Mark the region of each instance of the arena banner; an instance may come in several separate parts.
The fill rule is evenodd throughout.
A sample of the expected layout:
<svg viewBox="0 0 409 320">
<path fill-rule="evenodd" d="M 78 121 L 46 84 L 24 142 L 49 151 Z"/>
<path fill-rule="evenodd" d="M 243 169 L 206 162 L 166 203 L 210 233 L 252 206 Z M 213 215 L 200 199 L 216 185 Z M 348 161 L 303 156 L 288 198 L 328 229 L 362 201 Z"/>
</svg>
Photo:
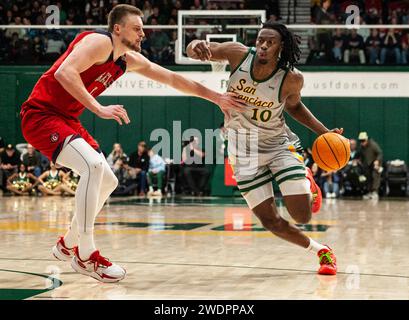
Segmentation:
<svg viewBox="0 0 409 320">
<path fill-rule="evenodd" d="M 301 95 L 307 97 L 409 97 L 409 74 L 404 72 L 304 72 L 304 87 Z M 109 96 L 183 96 L 184 94 L 168 86 L 144 77 L 136 73 L 126 73 L 112 84 L 102 95 Z M 208 72 L 177 72 L 180 74 L 197 81 L 214 90 L 220 92 L 224 92 L 227 87 L 229 73 L 223 72 L 218 73 Z"/>
</svg>

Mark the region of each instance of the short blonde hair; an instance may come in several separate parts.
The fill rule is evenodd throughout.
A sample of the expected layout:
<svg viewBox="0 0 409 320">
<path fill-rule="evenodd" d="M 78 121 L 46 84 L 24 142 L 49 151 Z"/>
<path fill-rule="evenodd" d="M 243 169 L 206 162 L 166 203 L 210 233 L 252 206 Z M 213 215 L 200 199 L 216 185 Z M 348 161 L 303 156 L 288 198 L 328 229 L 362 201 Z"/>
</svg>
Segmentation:
<svg viewBox="0 0 409 320">
<path fill-rule="evenodd" d="M 134 6 L 126 4 L 121 4 L 117 5 L 112 9 L 108 15 L 108 31 L 113 33 L 113 29 L 115 24 L 119 24 L 122 22 L 123 18 L 130 14 L 137 15 L 141 17 L 143 17 L 143 13 L 141 10 Z"/>
</svg>

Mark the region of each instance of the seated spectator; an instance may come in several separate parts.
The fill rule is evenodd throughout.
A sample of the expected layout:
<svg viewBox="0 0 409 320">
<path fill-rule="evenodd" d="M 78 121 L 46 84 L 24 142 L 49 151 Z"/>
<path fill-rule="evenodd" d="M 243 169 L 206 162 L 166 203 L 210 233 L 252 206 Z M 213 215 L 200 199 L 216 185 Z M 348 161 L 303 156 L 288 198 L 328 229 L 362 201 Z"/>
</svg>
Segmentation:
<svg viewBox="0 0 409 320">
<path fill-rule="evenodd" d="M 135 177 L 138 184 L 139 196 L 145 196 L 146 192 L 147 182 L 147 173 L 149 169 L 149 156 L 147 153 L 147 146 L 145 142 L 142 141 L 138 143 L 137 151 L 131 154 L 129 160 L 129 166 L 132 168 L 131 173 L 133 177 Z"/>
<path fill-rule="evenodd" d="M 59 57 L 65 48 L 65 44 L 58 33 L 54 32 L 49 39 L 48 39 L 46 43 L 45 56 L 46 60 L 50 63 L 52 63 L 59 58 Z"/>
<path fill-rule="evenodd" d="M 148 153 L 150 158 L 149 163 L 149 172 L 148 177 L 149 189 L 148 196 L 162 196 L 163 180 L 165 173 L 166 169 L 166 165 L 164 160 L 159 155 L 154 153 L 154 152 L 151 148 Z M 157 189 L 158 190 L 154 191 L 153 186 L 153 182 L 156 177 L 157 183 Z"/>
<path fill-rule="evenodd" d="M 350 64 L 351 59 L 358 58 L 360 63 L 361 64 L 365 64 L 366 60 L 364 50 L 364 43 L 363 38 L 362 36 L 358 34 L 356 29 L 352 29 L 350 35 L 346 37 L 344 56 L 344 63 L 348 64 L 349 62 Z"/>
<path fill-rule="evenodd" d="M 382 160 L 383 154 L 381 149 L 377 143 L 372 139 L 369 138 L 367 132 L 361 132 L 358 138 L 360 142 L 360 147 L 359 152 L 361 156 L 361 161 L 367 180 L 369 193 L 363 197 L 366 199 L 378 199 L 378 191 L 380 186 L 381 178 L 381 174 L 383 170 L 382 165 Z"/>
<path fill-rule="evenodd" d="M 47 12 L 47 8 L 46 5 L 42 4 L 40 8 L 39 12 L 37 16 L 34 24 L 40 25 L 44 25 L 46 24 L 47 16 L 48 16 L 46 10 Z"/>
<path fill-rule="evenodd" d="M 400 40 L 399 36 L 393 29 L 389 29 L 386 35 L 382 40 L 381 46 L 382 46 L 380 57 L 380 63 L 384 65 L 388 57 L 394 56 L 394 59 L 396 64 L 400 64 L 401 62 L 401 53 L 399 45 Z"/>
<path fill-rule="evenodd" d="M 53 196 L 61 195 L 65 192 L 71 194 L 71 190 L 67 185 L 63 184 L 63 180 L 65 176 L 64 171 L 57 169 L 55 164 L 52 161 L 50 164 L 50 170 L 45 171 L 38 179 L 40 183 L 38 187 L 39 191 L 44 195 L 48 195 Z"/>
<path fill-rule="evenodd" d="M 143 14 L 143 17 L 144 23 L 147 23 L 148 18 L 152 15 L 153 11 L 151 4 L 152 3 L 148 0 L 145 0 L 144 3 L 142 10 Z"/>
<path fill-rule="evenodd" d="M 380 55 L 382 39 L 381 38 L 378 29 L 371 29 L 371 33 L 369 37 L 367 38 L 365 43 L 368 57 L 369 57 L 369 63 L 372 64 L 379 64 L 380 62 Z"/>
<path fill-rule="evenodd" d="M 401 16 L 402 22 L 402 24 L 409 24 L 409 8 L 407 8 L 407 10 L 406 8 L 402 14 L 402 18 Z"/>
<path fill-rule="evenodd" d="M 312 152 L 310 148 L 309 148 L 302 150 L 302 154 L 304 161 L 304 165 L 307 167 L 311 168 L 314 163 L 313 157 L 312 156 Z"/>
<path fill-rule="evenodd" d="M 118 196 L 125 196 L 134 195 L 135 192 L 138 186 L 132 174 L 132 169 L 129 165 L 125 157 L 120 157 L 122 158 L 117 159 L 113 167 L 113 171 L 118 180 L 118 186 L 111 195 Z"/>
<path fill-rule="evenodd" d="M 150 48 L 151 56 L 151 60 L 154 62 L 158 63 L 164 60 L 167 60 L 168 56 L 169 46 L 170 41 L 168 35 L 160 29 L 153 29 L 148 39 Z M 156 18 L 154 18 L 150 21 L 152 21 L 152 25 L 156 25 L 158 24 Z"/>
<path fill-rule="evenodd" d="M 39 36 L 35 36 L 33 40 L 32 46 L 33 54 L 33 63 L 36 64 L 37 64 L 43 61 L 45 50 L 43 42 Z"/>
<path fill-rule="evenodd" d="M 359 154 L 357 150 L 354 157 L 351 156 L 351 159 L 346 167 L 342 169 L 343 187 L 344 191 L 343 195 L 356 196 L 361 196 L 367 192 L 367 179 L 364 174 L 364 170 L 358 157 Z"/>
<path fill-rule="evenodd" d="M 80 179 L 80 176 L 73 171 L 71 170 L 63 176 L 63 184 L 68 188 L 65 188 L 66 192 L 70 195 L 74 196 Z"/>
<path fill-rule="evenodd" d="M 319 5 L 315 6 L 314 9 L 312 13 L 312 19 L 313 23 L 318 24 L 330 24 L 333 22 L 329 10 L 331 5 L 331 1 L 329 0 L 321 0 Z"/>
<path fill-rule="evenodd" d="M 334 19 L 329 10 L 331 5 L 331 0 L 320 0 L 320 6 L 316 7 L 313 13 L 312 19 L 315 24 L 331 24 L 335 23 Z M 331 47 L 332 43 L 331 36 L 331 31 L 327 29 L 316 29 L 317 40 L 317 44 L 319 52 L 324 52 L 326 61 L 330 61 L 332 55 L 331 52 Z"/>
<path fill-rule="evenodd" d="M 320 188 L 321 189 L 323 189 L 323 184 L 322 171 L 323 170 L 318 167 L 317 163 L 314 162 L 311 167 L 311 171 L 313 175 L 314 180 Z"/>
<path fill-rule="evenodd" d="M 402 35 L 401 40 L 401 63 L 405 65 L 408 64 L 409 54 L 409 33 L 407 32 L 406 32 Z"/>
<path fill-rule="evenodd" d="M 343 49 L 345 45 L 345 37 L 342 31 L 342 29 L 336 29 L 334 36 L 332 38 L 332 50 L 333 56 L 335 60 L 336 63 L 342 62 L 343 58 Z"/>
<path fill-rule="evenodd" d="M 128 158 L 126 154 L 124 152 L 120 143 L 116 143 L 113 145 L 113 149 L 106 159 L 108 163 L 112 170 L 114 167 L 114 165 L 117 160 L 121 158 Z"/>
<path fill-rule="evenodd" d="M 22 162 L 19 166 L 19 171 L 11 175 L 7 180 L 7 190 L 17 195 L 28 195 L 33 194 L 35 188 L 39 181 L 34 175 L 26 171 L 26 167 Z"/>
<path fill-rule="evenodd" d="M 21 161 L 20 160 L 20 153 L 17 151 L 15 149 L 11 144 L 8 144 L 4 151 L 0 154 L 0 179 L 1 189 L 6 192 L 6 182 L 7 178 L 18 171 L 18 167 Z"/>
<path fill-rule="evenodd" d="M 372 7 L 368 9 L 368 13 L 364 19 L 366 24 L 370 25 L 381 24 L 381 20 L 382 20 L 379 12 L 377 8 Z"/>
<path fill-rule="evenodd" d="M 148 25 L 152 25 L 153 24 L 152 21 L 154 19 L 156 20 L 157 24 L 161 25 L 165 25 L 167 22 L 167 20 L 165 16 L 161 14 L 158 6 L 156 4 L 152 9 L 152 14 L 148 17 L 147 22 Z"/>
<path fill-rule="evenodd" d="M 37 177 L 39 177 L 40 176 L 42 171 L 41 166 L 41 156 L 40 152 L 36 151 L 32 145 L 28 143 L 27 147 L 27 151 L 24 155 L 23 153 L 22 161 L 26 167 L 27 168 L 27 172 L 33 174 Z"/>
<path fill-rule="evenodd" d="M 11 39 L 8 45 L 7 55 L 9 63 L 14 63 L 18 62 L 21 52 L 21 39 L 19 39 L 17 32 L 13 32 Z"/>
<path fill-rule="evenodd" d="M 85 16 L 90 17 L 94 20 L 93 21 L 98 23 L 98 24 L 102 23 L 102 18 L 104 10 L 103 5 L 104 7 L 104 1 L 95 0 L 91 0 L 86 3 L 85 8 Z"/>
<path fill-rule="evenodd" d="M 210 177 L 210 173 L 204 162 L 205 157 L 205 153 L 199 146 L 197 137 L 191 137 L 189 142 L 182 150 L 183 173 L 186 182 L 190 190 L 191 195 L 195 196 L 197 195 L 202 196 L 207 188 L 208 181 Z"/>
<path fill-rule="evenodd" d="M 361 161 L 360 160 L 360 156 L 359 152 L 357 148 L 357 141 L 354 139 L 350 139 L 350 157 L 349 164 L 351 164 L 353 160 Z"/>
<path fill-rule="evenodd" d="M 321 177 L 324 178 L 323 186 L 323 190 L 326 198 L 337 198 L 339 197 L 340 187 L 340 177 L 338 172 L 331 172 L 323 171 Z"/>
<path fill-rule="evenodd" d="M 21 28 L 16 29 L 12 28 L 8 28 L 5 33 L 5 34 L 7 38 L 11 38 L 12 37 L 14 33 L 16 33 L 18 39 L 22 39 L 27 33 L 27 29 Z M 20 16 L 14 16 L 13 18 L 13 22 L 8 24 L 11 25 L 22 26 L 22 20 Z"/>
</svg>

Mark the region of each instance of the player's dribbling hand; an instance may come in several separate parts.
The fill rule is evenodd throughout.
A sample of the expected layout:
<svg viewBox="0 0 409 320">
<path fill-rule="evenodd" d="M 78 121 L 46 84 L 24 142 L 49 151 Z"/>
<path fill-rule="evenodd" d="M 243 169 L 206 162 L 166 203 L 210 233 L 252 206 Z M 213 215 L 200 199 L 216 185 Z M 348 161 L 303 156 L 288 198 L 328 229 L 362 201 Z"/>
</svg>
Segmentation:
<svg viewBox="0 0 409 320">
<path fill-rule="evenodd" d="M 242 100 L 238 98 L 238 94 L 233 92 L 227 92 L 225 93 L 220 95 L 218 100 L 216 104 L 218 105 L 223 113 L 226 117 L 226 121 L 230 119 L 230 115 L 228 111 L 233 110 L 237 112 L 243 112 L 245 111 L 246 103 Z"/>
<path fill-rule="evenodd" d="M 117 121 L 120 125 L 122 125 L 122 121 L 126 124 L 130 124 L 130 120 L 125 109 L 122 105 L 111 105 L 107 106 L 101 106 L 96 113 L 98 117 L 99 117 L 103 119 L 113 119 Z"/>
<path fill-rule="evenodd" d="M 342 135 L 344 131 L 344 129 L 342 128 L 335 128 L 329 131 L 332 132 Z"/>
<path fill-rule="evenodd" d="M 198 41 L 192 49 L 194 53 L 194 55 L 192 58 L 196 59 L 200 59 L 202 61 L 206 61 L 210 60 L 211 56 L 212 56 L 209 42 L 207 41 L 201 40 L 203 41 Z"/>
</svg>

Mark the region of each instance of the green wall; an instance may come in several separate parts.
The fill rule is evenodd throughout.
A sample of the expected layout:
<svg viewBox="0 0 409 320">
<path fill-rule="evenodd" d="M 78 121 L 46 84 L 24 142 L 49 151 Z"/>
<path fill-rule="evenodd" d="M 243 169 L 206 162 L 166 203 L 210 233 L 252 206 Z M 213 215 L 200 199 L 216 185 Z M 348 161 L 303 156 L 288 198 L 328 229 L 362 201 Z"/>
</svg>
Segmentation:
<svg viewBox="0 0 409 320">
<path fill-rule="evenodd" d="M 120 141 L 128 154 L 136 149 L 137 141 L 144 140 L 149 143 L 150 132 L 156 128 L 165 128 L 172 132 L 172 121 L 177 120 L 182 121 L 182 130 L 189 128 L 198 128 L 204 135 L 204 129 L 217 128 L 222 120 L 222 114 L 215 105 L 201 99 L 189 97 L 99 97 L 102 104 L 123 104 L 126 108 L 131 119 L 131 124 L 120 126 L 114 121 L 101 120 L 86 110 L 81 118 L 85 127 L 99 142 L 104 152 L 110 152 L 113 142 Z M 409 161 L 409 98 L 315 98 L 304 98 L 303 101 L 318 118 L 329 127 L 344 127 L 346 137 L 356 137 L 360 131 L 367 131 L 383 148 L 386 160 L 398 158 Z M 9 143 L 18 143 L 23 141 L 18 114 L 21 103 L 26 99 L 35 83 L 46 67 L 6 67 L 0 69 L 0 135 Z M 289 126 L 301 137 L 304 146 L 311 146 L 315 135 L 292 119 L 288 119 Z"/>
</svg>

